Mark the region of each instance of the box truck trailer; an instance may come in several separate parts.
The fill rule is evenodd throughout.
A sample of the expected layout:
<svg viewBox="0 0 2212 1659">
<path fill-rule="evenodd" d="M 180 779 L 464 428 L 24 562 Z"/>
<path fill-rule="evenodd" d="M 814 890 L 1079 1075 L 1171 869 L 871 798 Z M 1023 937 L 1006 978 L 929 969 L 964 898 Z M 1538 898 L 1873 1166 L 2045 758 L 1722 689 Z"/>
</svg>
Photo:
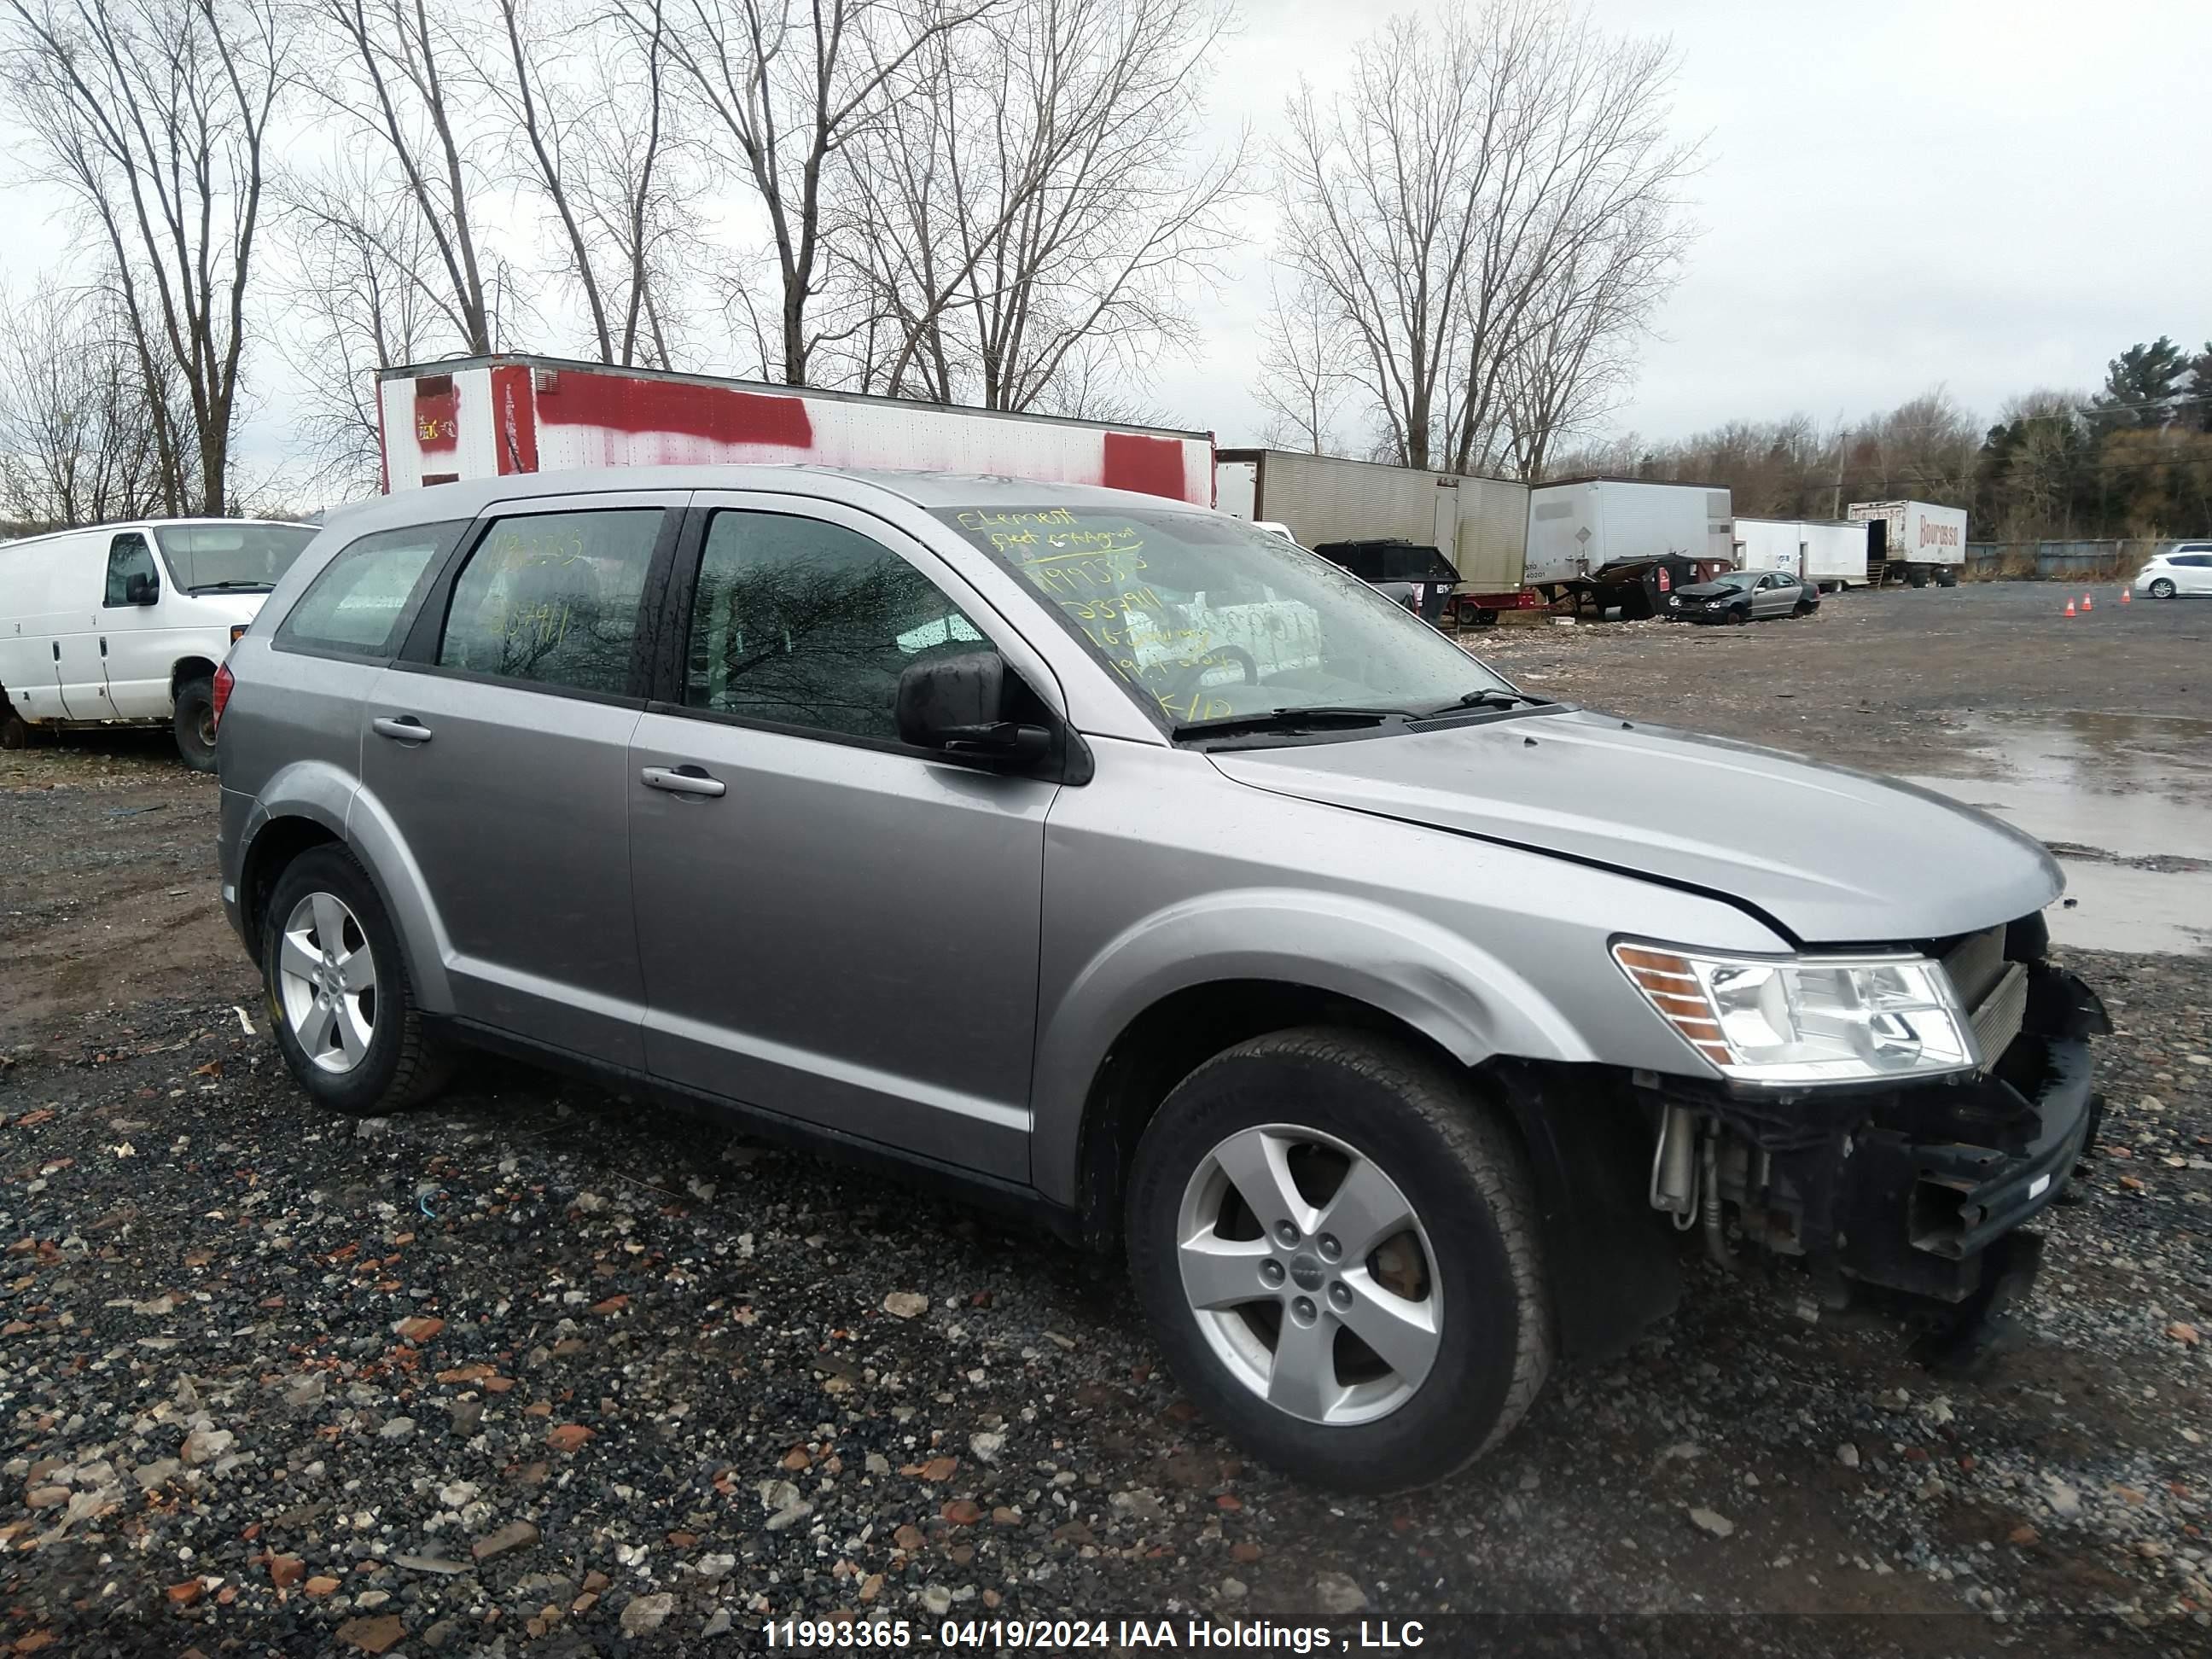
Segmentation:
<svg viewBox="0 0 2212 1659">
<path fill-rule="evenodd" d="M 493 356 L 395 368 L 380 372 L 377 391 L 386 492 L 490 476 L 606 466 L 710 463 L 791 463 L 998 475 L 1047 482 L 1101 484 L 1209 506 L 1212 499 L 1213 440 L 1206 433 L 969 409 L 890 398 L 524 356 Z"/>
<path fill-rule="evenodd" d="M 1867 524 L 1869 535 L 1867 554 L 1869 584 L 1879 586 L 1887 580 L 1899 579 L 1916 587 L 1955 586 L 1965 564 L 1968 520 L 1966 510 L 1915 501 L 1853 502 L 1847 510 L 1849 520 Z"/>
<path fill-rule="evenodd" d="M 1656 560 L 1686 560 L 1717 572 L 1734 565 L 1734 523 L 1730 492 L 1723 488 L 1697 484 L 1583 477 L 1541 484 L 1530 489 L 1525 581 L 1541 591 L 1586 586 L 1608 567 Z"/>
<path fill-rule="evenodd" d="M 1746 569 L 1780 569 L 1814 582 L 1822 592 L 1864 585 L 1868 579 L 1868 530 L 1865 523 L 1838 520 L 1765 519 L 1738 516 L 1735 520 L 1735 565 Z"/>
<path fill-rule="evenodd" d="M 1216 504 L 1225 513 L 1255 522 L 1279 524 L 1303 547 L 1400 542 L 1438 551 L 1459 576 L 1453 603 L 1462 616 L 1477 622 L 1494 621 L 1497 611 L 1538 604 L 1522 581 L 1528 489 L 1516 481 L 1437 472 L 1295 452 L 1222 448 L 1216 456 Z"/>
</svg>

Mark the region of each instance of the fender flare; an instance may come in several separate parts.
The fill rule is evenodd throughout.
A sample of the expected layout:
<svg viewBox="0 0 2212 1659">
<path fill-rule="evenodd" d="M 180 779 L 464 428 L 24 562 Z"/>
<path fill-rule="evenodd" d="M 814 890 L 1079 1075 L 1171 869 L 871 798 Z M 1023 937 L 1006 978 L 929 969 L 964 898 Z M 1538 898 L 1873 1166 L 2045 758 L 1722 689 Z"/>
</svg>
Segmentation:
<svg viewBox="0 0 2212 1659">
<path fill-rule="evenodd" d="M 256 839 L 271 823 L 286 818 L 305 818 L 328 830 L 365 870 L 398 935 L 417 1006 L 428 1013 L 451 1013 L 454 1006 L 446 967 L 449 949 L 447 934 L 419 868 L 382 805 L 354 779 L 327 762 L 302 760 L 282 768 L 260 792 L 240 833 L 240 872 L 250 866 Z"/>
<path fill-rule="evenodd" d="M 1239 889 L 1194 898 L 1143 918 L 1106 943 L 1079 972 L 1042 1024 L 1033 1082 L 1031 1181 L 1049 1200 L 1071 1206 L 1079 1201 L 1085 1121 L 1094 1081 L 1118 1041 L 1148 1009 L 1176 993 L 1220 981 L 1270 981 L 1344 997 L 1378 1009 L 1421 1033 L 1468 1066 L 1500 1055 L 1581 1063 L 1596 1059 L 1573 1024 L 1507 964 L 1469 939 L 1416 915 L 1357 897 L 1296 889 Z"/>
</svg>

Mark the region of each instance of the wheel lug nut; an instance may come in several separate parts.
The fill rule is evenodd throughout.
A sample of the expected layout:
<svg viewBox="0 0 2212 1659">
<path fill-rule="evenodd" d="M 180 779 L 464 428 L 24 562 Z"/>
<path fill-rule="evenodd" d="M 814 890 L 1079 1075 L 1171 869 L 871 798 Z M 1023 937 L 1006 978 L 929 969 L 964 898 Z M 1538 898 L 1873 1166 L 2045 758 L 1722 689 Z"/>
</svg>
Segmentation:
<svg viewBox="0 0 2212 1659">
<path fill-rule="evenodd" d="M 1285 1248 L 1295 1247 L 1298 1243 L 1301 1236 L 1297 1227 L 1291 1223 L 1286 1220 L 1278 1224 L 1275 1232 L 1277 1241 Z"/>
<path fill-rule="evenodd" d="M 1292 1313 L 1295 1319 L 1302 1324 L 1312 1324 L 1317 1317 L 1317 1310 L 1315 1304 L 1310 1298 L 1301 1297 L 1295 1299 L 1292 1304 Z"/>
<path fill-rule="evenodd" d="M 1318 1249 L 1321 1255 L 1326 1260 L 1332 1261 L 1338 1260 L 1342 1253 L 1340 1243 L 1332 1235 L 1324 1233 L 1318 1239 Z"/>
<path fill-rule="evenodd" d="M 1340 1280 L 1332 1283 L 1328 1291 L 1329 1300 L 1337 1309 L 1348 1310 L 1351 1306 L 1353 1299 L 1348 1286 Z"/>
<path fill-rule="evenodd" d="M 1261 1275 L 1264 1282 L 1271 1285 L 1280 1285 L 1285 1278 L 1285 1270 L 1279 1261 L 1271 1259 L 1262 1263 L 1261 1269 Z"/>
</svg>

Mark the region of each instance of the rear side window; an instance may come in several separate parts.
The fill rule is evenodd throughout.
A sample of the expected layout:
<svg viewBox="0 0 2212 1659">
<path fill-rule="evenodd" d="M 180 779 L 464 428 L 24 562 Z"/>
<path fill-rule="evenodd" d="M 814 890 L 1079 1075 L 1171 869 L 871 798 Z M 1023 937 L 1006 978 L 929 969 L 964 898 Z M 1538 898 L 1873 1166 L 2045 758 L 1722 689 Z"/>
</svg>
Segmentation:
<svg viewBox="0 0 2212 1659">
<path fill-rule="evenodd" d="M 616 696 L 627 690 L 641 592 L 665 514 L 656 507 L 517 515 L 495 521 L 467 561 L 454 586 L 437 660 L 444 666 L 549 686 Z"/>
<path fill-rule="evenodd" d="M 984 635 L 927 576 L 884 544 L 842 526 L 788 514 L 731 511 L 716 514 L 706 536 L 693 610 L 686 690 L 688 706 L 844 737 L 896 742 L 895 702 L 898 679 L 906 665 L 923 657 L 988 648 Z"/>
<path fill-rule="evenodd" d="M 117 534 L 111 541 L 107 561 L 104 606 L 118 607 L 131 604 L 128 588 L 131 577 L 143 577 L 158 587 L 160 577 L 152 551 L 143 534 L 133 532 Z"/>
<path fill-rule="evenodd" d="M 274 635 L 273 644 L 380 658 L 396 654 L 412 596 L 424 572 L 442 548 L 449 547 L 460 526 L 440 524 L 379 532 L 354 541 L 334 557 L 315 578 Z"/>
</svg>

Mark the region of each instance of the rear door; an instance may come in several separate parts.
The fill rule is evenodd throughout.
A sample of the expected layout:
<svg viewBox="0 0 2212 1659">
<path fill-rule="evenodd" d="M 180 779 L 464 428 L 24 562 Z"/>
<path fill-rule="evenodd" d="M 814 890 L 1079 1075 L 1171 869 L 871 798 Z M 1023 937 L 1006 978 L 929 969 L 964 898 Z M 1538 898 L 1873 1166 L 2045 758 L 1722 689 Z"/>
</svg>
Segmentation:
<svg viewBox="0 0 2212 1659">
<path fill-rule="evenodd" d="M 902 668 L 929 655 L 996 648 L 1027 685 L 1059 696 L 1040 659 L 947 566 L 916 540 L 854 508 L 805 498 L 701 493 L 675 573 L 665 632 L 680 644 L 635 736 L 628 769 L 637 931 L 650 1009 L 645 1044 L 652 1072 L 680 1085 L 786 1114 L 825 1128 L 1015 1181 L 1028 1177 L 1028 1091 L 1036 1015 L 1045 817 L 1059 784 L 956 766 L 897 740 L 892 699 Z"/>
<path fill-rule="evenodd" d="M 72 538 L 62 551 L 52 577 L 57 611 L 56 631 L 52 646 L 60 696 L 68 717 L 77 720 L 112 719 L 98 631 L 110 613 L 103 604 L 107 536 L 97 532 Z"/>
<path fill-rule="evenodd" d="M 630 738 L 644 706 L 641 616 L 657 562 L 672 553 L 684 492 L 612 492 L 503 502 L 475 523 L 422 602 L 403 653 L 371 687 L 362 720 L 361 811 L 376 813 L 416 870 L 435 916 L 458 1015 L 503 1034 L 636 1070 L 643 1065 L 642 987 L 631 907 L 628 787 Z"/>
<path fill-rule="evenodd" d="M 2212 548 L 2192 546 L 2184 550 L 2171 561 L 2177 568 L 2175 572 L 2178 592 L 2202 595 L 2212 594 Z"/>
</svg>

